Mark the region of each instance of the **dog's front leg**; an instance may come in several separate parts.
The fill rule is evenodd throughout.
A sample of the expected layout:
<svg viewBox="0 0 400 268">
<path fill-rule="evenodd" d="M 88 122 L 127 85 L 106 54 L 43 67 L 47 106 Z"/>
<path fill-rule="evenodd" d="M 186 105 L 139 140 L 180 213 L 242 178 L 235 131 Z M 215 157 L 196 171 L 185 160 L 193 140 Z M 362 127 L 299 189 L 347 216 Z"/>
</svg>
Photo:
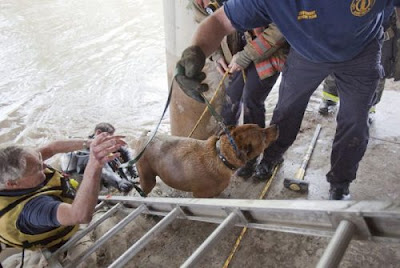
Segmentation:
<svg viewBox="0 0 400 268">
<path fill-rule="evenodd" d="M 148 163 L 143 159 L 142 159 L 137 163 L 136 167 L 139 175 L 139 180 L 141 188 L 146 194 L 149 194 L 156 184 L 156 175 L 155 173 Z"/>
</svg>

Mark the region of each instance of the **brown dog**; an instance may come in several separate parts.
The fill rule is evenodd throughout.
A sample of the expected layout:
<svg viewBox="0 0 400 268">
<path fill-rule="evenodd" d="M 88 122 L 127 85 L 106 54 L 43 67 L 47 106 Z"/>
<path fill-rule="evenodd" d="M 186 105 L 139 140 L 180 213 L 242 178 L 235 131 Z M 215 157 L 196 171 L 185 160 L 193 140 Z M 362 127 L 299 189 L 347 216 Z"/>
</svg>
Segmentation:
<svg viewBox="0 0 400 268">
<path fill-rule="evenodd" d="M 169 186 L 176 189 L 188 192 L 192 192 L 194 197 L 214 197 L 220 194 L 228 185 L 231 177 L 236 169 L 244 166 L 246 162 L 258 156 L 273 142 L 278 138 L 278 131 L 276 126 L 272 126 L 267 128 L 262 128 L 254 124 L 247 124 L 236 127 L 231 130 L 231 134 L 238 148 L 238 153 L 236 153 L 226 134 L 222 134 L 220 137 L 212 136 L 206 140 L 198 140 L 190 138 L 171 136 L 156 136 L 146 149 L 143 155 L 137 163 L 137 169 L 139 174 L 141 187 L 146 194 L 150 192 L 154 187 L 156 183 L 156 176 L 158 176 Z M 143 136 L 139 141 L 138 145 L 143 145 L 148 138 Z"/>
</svg>

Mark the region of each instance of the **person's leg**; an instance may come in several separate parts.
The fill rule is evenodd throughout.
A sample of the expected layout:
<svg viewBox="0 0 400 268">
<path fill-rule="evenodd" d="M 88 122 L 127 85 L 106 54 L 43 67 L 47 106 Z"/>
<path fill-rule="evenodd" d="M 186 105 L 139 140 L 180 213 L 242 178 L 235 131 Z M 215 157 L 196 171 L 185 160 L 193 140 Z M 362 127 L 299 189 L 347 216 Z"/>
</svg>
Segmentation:
<svg viewBox="0 0 400 268">
<path fill-rule="evenodd" d="M 370 108 L 368 118 L 368 122 L 370 125 L 372 124 L 374 120 L 374 116 L 376 112 L 376 105 L 380 102 L 383 92 L 385 85 L 386 78 L 382 78 L 378 80 L 378 85 L 373 98 L 373 106 Z"/>
<path fill-rule="evenodd" d="M 386 79 L 384 78 L 380 78 L 382 79 L 379 79 L 377 88 L 376 88 L 373 102 L 373 106 L 375 106 L 380 102 L 382 97 Z"/>
<path fill-rule="evenodd" d="M 261 81 L 259 77 L 256 69 L 253 63 L 247 68 L 246 73 L 247 77 L 242 98 L 244 111 L 244 123 L 250 123 L 259 125 L 261 127 L 265 127 L 265 101 L 276 81 L 279 76 L 279 73 L 277 73 L 272 76 L 262 80 Z"/>
<path fill-rule="evenodd" d="M 328 75 L 325 79 L 323 83 L 323 91 L 327 93 L 326 98 L 329 99 L 334 100 L 338 100 L 338 94 L 337 87 L 335 79 L 336 78 L 332 75 Z M 325 97 L 325 96 L 326 95 L 322 96 Z M 337 98 L 334 98 L 335 97 Z"/>
<path fill-rule="evenodd" d="M 372 124 L 374 120 L 374 116 L 376 111 L 376 105 L 380 102 L 383 92 L 385 84 L 385 78 L 393 77 L 393 73 L 395 54 L 396 38 L 390 37 L 384 41 L 382 45 L 381 54 L 381 63 L 383 67 L 385 73 L 385 77 L 380 79 L 378 83 L 378 86 L 375 93 L 373 104 L 369 112 L 369 124 Z M 390 20 L 392 24 L 391 27 L 396 27 L 396 18 Z"/>
<path fill-rule="evenodd" d="M 337 104 L 339 100 L 336 83 L 334 77 L 330 74 L 324 81 L 323 83 L 322 98 L 319 108 L 319 113 L 323 115 L 328 115 L 333 109 Z"/>
<path fill-rule="evenodd" d="M 237 125 L 240 114 L 241 102 L 243 92 L 244 88 L 244 83 L 243 81 L 242 72 L 234 72 L 231 77 L 228 86 L 226 89 L 226 96 L 221 111 L 221 115 L 226 125 Z"/>
<path fill-rule="evenodd" d="M 355 179 L 359 163 L 363 156 L 366 150 L 369 138 L 368 119 L 368 112 L 373 104 L 373 99 L 378 83 L 379 78 L 383 77 L 383 71 L 380 64 L 380 44 L 377 40 L 370 43 L 362 53 L 352 60 L 336 65 L 334 72 L 336 79 L 341 103 L 339 109 L 337 120 L 337 127 L 335 137 L 333 143 L 331 157 L 331 169 L 327 175 L 327 179 L 331 184 L 330 199 L 344 199 L 348 193 L 349 184 Z"/>
<path fill-rule="evenodd" d="M 307 60 L 293 50 L 291 50 L 284 68 L 280 85 L 279 96 L 278 102 L 275 108 L 270 125 L 276 124 L 279 128 L 279 136 L 276 142 L 265 151 L 259 166 L 257 167 L 255 177 L 263 180 L 268 179 L 272 173 L 274 166 L 281 161 L 283 153 L 289 148 L 296 138 L 298 132 L 310 97 L 322 81 L 330 72 L 328 64 L 314 63 Z"/>
<path fill-rule="evenodd" d="M 244 112 L 244 124 L 250 124 L 250 123 L 259 125 L 261 127 L 265 127 L 265 101 L 272 88 L 276 81 L 279 76 L 279 73 L 265 79 L 261 80 L 253 63 L 246 70 L 246 78 L 242 100 L 243 104 Z M 241 177 L 246 179 L 253 175 L 256 167 L 257 161 L 257 157 L 247 162 L 245 166 L 241 168 L 237 171 L 237 175 Z"/>
</svg>

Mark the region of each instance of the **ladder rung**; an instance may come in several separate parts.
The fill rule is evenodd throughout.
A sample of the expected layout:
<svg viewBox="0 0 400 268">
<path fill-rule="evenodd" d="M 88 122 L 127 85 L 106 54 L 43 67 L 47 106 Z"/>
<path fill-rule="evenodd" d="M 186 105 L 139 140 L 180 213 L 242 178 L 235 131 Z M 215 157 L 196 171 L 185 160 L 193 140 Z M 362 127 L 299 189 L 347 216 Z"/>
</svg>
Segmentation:
<svg viewBox="0 0 400 268">
<path fill-rule="evenodd" d="M 339 224 L 334 235 L 331 239 L 324 253 L 316 267 L 319 268 L 337 268 L 350 242 L 355 231 L 355 225 L 351 222 L 347 220 L 342 220 Z"/>
<path fill-rule="evenodd" d="M 126 251 L 115 261 L 108 268 L 119 268 L 124 266 L 131 258 L 135 256 L 137 252 L 138 252 L 150 242 L 152 238 L 163 230 L 176 218 L 183 213 L 179 207 L 176 207 L 169 213 L 159 222 L 140 239 Z"/>
<path fill-rule="evenodd" d="M 87 250 L 65 267 L 68 268 L 75 267 L 86 259 L 98 248 L 135 218 L 142 213 L 156 215 L 165 217 L 148 232 L 111 264 L 111 268 L 124 267 L 155 235 L 163 230 L 176 218 L 221 224 L 214 231 L 185 262 L 181 267 L 191 267 L 197 264 L 206 253 L 230 227 L 235 226 L 300 234 L 326 236 L 333 236 L 318 264 L 318 268 L 333 267 L 338 266 L 352 238 L 353 239 L 395 243 L 400 241 L 400 205 L 390 201 L 325 201 L 297 200 L 248 200 L 167 198 L 144 198 L 120 196 L 108 197 L 102 195 L 99 199 L 109 203 L 123 202 L 136 209 L 106 233 Z M 226 211 L 231 211 L 228 217 Z M 101 203 L 97 206 L 101 206 L 105 203 Z"/>
<path fill-rule="evenodd" d="M 51 257 L 56 256 L 66 251 L 73 245 L 87 234 L 90 232 L 103 222 L 114 214 L 121 205 L 122 204 L 118 203 L 117 204 L 104 214 L 95 222 L 94 222 L 88 226 L 88 227 L 83 230 L 79 232 L 69 240 L 61 247 L 51 255 Z"/>
<path fill-rule="evenodd" d="M 216 241 L 218 239 L 233 227 L 234 227 L 239 218 L 237 212 L 231 212 L 227 218 L 216 228 L 213 232 L 196 250 L 185 262 L 181 267 L 182 268 L 190 267 L 194 267 L 198 262 L 204 255 L 213 245 Z"/>
<path fill-rule="evenodd" d="M 126 217 L 116 225 L 107 232 L 97 241 L 85 252 L 83 253 L 78 257 L 66 266 L 66 268 L 76 267 L 77 265 L 81 263 L 85 260 L 95 251 L 111 237 L 122 229 L 129 223 L 138 216 L 146 209 L 147 209 L 146 205 L 143 204 L 133 211 Z"/>
<path fill-rule="evenodd" d="M 383 242 L 400 243 L 400 205 L 392 201 L 356 201 L 298 200 L 248 200 L 204 198 L 200 199 L 174 198 L 153 198 L 149 197 L 145 199 L 136 197 L 115 196 L 111 198 L 99 197 L 107 202 L 123 202 L 132 207 L 136 207 L 145 202 L 148 209 L 145 213 L 154 215 L 165 216 L 171 211 L 171 207 L 179 206 L 185 214 L 181 218 L 219 224 L 227 217 L 227 211 L 239 210 L 248 219 L 247 227 L 253 229 L 260 229 L 309 235 L 326 236 L 332 236 L 336 230 L 341 220 L 348 219 L 357 227 L 353 239 Z M 243 223 L 239 222 L 235 225 L 243 227 Z"/>
<path fill-rule="evenodd" d="M 97 211 L 103 207 L 106 203 L 105 201 L 101 201 L 100 203 L 96 205 L 94 211 Z"/>
</svg>

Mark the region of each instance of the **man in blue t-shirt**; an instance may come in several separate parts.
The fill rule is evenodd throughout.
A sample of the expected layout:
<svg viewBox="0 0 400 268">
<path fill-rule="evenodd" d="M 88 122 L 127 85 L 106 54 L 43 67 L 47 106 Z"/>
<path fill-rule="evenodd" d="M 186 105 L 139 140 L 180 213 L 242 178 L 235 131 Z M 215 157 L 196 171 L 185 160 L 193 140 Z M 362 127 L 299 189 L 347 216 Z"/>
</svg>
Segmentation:
<svg viewBox="0 0 400 268">
<path fill-rule="evenodd" d="M 265 177 L 269 177 L 274 165 L 295 140 L 310 97 L 326 76 L 333 75 L 336 79 L 342 103 L 337 118 L 337 128 L 331 155 L 331 169 L 326 176 L 331 185 L 329 199 L 342 200 L 349 198 L 349 184 L 355 179 L 358 165 L 365 152 L 369 137 L 368 122 L 368 114 L 379 78 L 383 78 L 383 70 L 380 63 L 380 54 L 383 37 L 382 22 L 387 8 L 391 5 L 400 6 L 400 0 L 345 0 L 341 1 L 323 0 L 316 1 L 300 0 L 282 0 L 278 1 L 268 0 L 231 0 L 200 25 L 193 39 L 193 46 L 186 49 L 177 65 L 176 80 L 186 94 L 198 100 L 203 100 L 198 92 L 207 90 L 209 86 L 201 83 L 205 76 L 201 71 L 206 57 L 216 50 L 224 36 L 236 30 L 242 31 L 267 25 L 274 21 L 292 47 L 283 71 L 278 102 L 270 123 L 279 125 L 280 135 L 277 141 L 264 153 Z"/>
</svg>

